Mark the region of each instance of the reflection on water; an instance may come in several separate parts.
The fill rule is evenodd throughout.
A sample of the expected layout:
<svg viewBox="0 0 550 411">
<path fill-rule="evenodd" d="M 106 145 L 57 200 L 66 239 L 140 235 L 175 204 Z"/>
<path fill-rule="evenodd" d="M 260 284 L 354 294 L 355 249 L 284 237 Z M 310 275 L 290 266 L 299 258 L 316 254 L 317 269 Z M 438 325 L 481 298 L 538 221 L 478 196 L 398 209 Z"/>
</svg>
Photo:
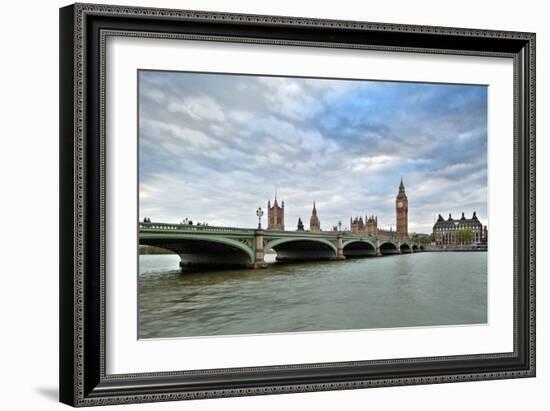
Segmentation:
<svg viewBox="0 0 550 411">
<path fill-rule="evenodd" d="M 487 254 L 483 252 L 423 253 L 351 260 L 286 264 L 270 264 L 268 268 L 259 270 L 246 269 L 189 273 L 181 273 L 177 255 L 143 255 L 139 257 L 139 336 L 145 338 L 246 334 L 303 331 L 333 330 L 487 323 Z"/>
</svg>

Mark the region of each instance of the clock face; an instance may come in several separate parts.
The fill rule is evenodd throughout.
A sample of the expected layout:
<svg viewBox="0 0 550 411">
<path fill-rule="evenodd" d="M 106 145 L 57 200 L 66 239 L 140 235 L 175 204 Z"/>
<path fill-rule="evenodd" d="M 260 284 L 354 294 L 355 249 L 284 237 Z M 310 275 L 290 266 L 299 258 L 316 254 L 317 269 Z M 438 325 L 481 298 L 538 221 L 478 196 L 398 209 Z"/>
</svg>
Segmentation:
<svg viewBox="0 0 550 411">
<path fill-rule="evenodd" d="M 403 202 L 401 201 L 400 201 L 397 203 L 397 207 L 400 208 L 404 207 L 403 206 Z"/>
</svg>

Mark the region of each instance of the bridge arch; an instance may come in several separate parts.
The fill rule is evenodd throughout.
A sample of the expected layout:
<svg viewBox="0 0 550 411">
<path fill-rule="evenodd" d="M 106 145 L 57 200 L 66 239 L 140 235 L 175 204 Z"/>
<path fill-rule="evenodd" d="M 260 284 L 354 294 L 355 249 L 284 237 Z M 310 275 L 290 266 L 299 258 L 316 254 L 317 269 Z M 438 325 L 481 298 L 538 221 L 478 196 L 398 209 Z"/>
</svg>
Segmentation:
<svg viewBox="0 0 550 411">
<path fill-rule="evenodd" d="M 274 249 L 277 254 L 277 261 L 322 260 L 329 260 L 336 259 L 337 255 L 337 248 L 335 244 L 327 239 L 318 238 L 297 237 L 299 238 L 280 238 L 269 241 L 264 245 L 264 250 Z"/>
<path fill-rule="evenodd" d="M 299 241 L 308 242 L 321 243 L 326 245 L 330 248 L 335 252 L 337 251 L 336 245 L 330 241 L 322 238 L 282 238 L 280 239 L 276 239 L 269 242 L 263 248 L 267 250 L 272 248 L 274 249 L 278 246 L 282 244 Z"/>
<path fill-rule="evenodd" d="M 415 244 L 413 244 L 412 249 L 414 252 L 418 251 L 419 249 L 417 245 Z"/>
<path fill-rule="evenodd" d="M 348 245 L 352 243 L 364 243 L 368 244 L 374 248 L 376 248 L 376 243 L 370 240 L 366 239 L 359 238 L 361 239 L 351 239 L 343 241 L 343 244 L 342 244 L 344 248 Z"/>
<path fill-rule="evenodd" d="M 343 253 L 346 258 L 372 256 L 376 256 L 376 245 L 370 241 L 362 239 L 357 240 L 353 239 L 343 242 Z"/>
<path fill-rule="evenodd" d="M 410 245 L 406 243 L 401 243 L 403 244 L 400 244 L 399 248 L 402 253 L 411 253 L 412 251 Z"/>
<path fill-rule="evenodd" d="M 385 241 L 380 243 L 380 253 L 383 255 L 399 254 L 400 252 L 399 248 L 398 247 L 394 242 L 389 241 Z"/>
<path fill-rule="evenodd" d="M 223 266 L 227 265 L 240 266 L 248 266 L 254 262 L 254 251 L 246 242 L 231 238 L 215 236 L 201 236 L 189 234 L 168 235 L 164 234 L 161 236 L 141 236 L 140 240 L 140 244 L 157 246 L 172 251 L 180 256 L 182 267 L 191 266 Z"/>
</svg>

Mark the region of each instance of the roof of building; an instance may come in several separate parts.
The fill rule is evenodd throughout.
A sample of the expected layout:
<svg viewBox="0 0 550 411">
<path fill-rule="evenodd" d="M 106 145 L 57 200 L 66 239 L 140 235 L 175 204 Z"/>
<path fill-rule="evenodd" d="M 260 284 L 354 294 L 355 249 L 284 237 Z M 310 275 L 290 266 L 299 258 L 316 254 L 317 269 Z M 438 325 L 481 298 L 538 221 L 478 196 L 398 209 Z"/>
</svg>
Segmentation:
<svg viewBox="0 0 550 411">
<path fill-rule="evenodd" d="M 399 187 L 399 191 L 397 197 L 398 198 L 406 198 L 405 190 L 405 186 L 404 186 L 402 177 L 401 176 L 401 181 Z"/>
<path fill-rule="evenodd" d="M 449 213 L 449 217 L 446 221 L 441 214 L 438 215 L 438 219 L 434 225 L 434 229 L 436 228 L 443 227 L 443 228 L 455 226 L 457 225 L 462 226 L 469 226 L 474 225 L 482 227 L 482 225 L 477 216 L 475 210 L 471 218 L 466 218 L 463 211 L 460 219 L 453 219 L 451 213 Z"/>
</svg>

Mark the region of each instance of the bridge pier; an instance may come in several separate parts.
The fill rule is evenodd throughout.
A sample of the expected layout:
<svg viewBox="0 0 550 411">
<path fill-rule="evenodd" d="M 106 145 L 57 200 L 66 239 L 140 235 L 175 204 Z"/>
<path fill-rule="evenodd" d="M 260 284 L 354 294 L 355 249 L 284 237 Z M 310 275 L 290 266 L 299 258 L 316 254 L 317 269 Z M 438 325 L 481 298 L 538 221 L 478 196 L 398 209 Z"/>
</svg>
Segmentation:
<svg viewBox="0 0 550 411">
<path fill-rule="evenodd" d="M 263 230 L 257 229 L 259 230 L 255 230 L 254 245 L 254 261 L 251 265 L 251 268 L 266 268 L 267 264 L 264 259 L 264 234 Z"/>
<path fill-rule="evenodd" d="M 382 254 L 380 248 L 380 243 L 379 239 L 376 239 L 376 246 L 375 255 L 378 256 L 382 256 Z"/>
<path fill-rule="evenodd" d="M 344 254 L 343 247 L 343 240 L 341 235 L 338 235 L 337 238 L 337 255 L 336 259 L 339 260 L 345 260 L 346 258 Z"/>
</svg>

